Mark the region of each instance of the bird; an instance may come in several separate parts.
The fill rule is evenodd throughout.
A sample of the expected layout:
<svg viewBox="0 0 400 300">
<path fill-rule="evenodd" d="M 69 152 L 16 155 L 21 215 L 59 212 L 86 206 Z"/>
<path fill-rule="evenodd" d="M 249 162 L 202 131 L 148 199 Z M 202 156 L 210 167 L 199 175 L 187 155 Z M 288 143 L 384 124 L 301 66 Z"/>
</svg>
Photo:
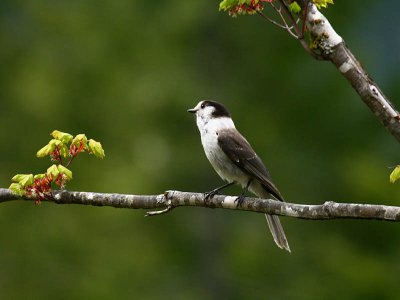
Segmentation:
<svg viewBox="0 0 400 300">
<path fill-rule="evenodd" d="M 218 102 L 210 100 L 201 100 L 194 108 L 186 110 L 196 115 L 196 123 L 201 136 L 201 141 L 207 158 L 216 172 L 227 184 L 217 188 L 205 194 L 205 201 L 213 196 L 223 189 L 231 185 L 236 184 L 240 185 L 243 189 L 243 193 L 236 199 L 240 206 L 247 190 L 259 197 L 264 199 L 272 197 L 280 201 L 284 201 L 284 199 L 272 180 L 269 172 L 262 161 L 245 138 L 236 128 L 229 112 L 224 105 Z M 266 219 L 274 240 L 278 247 L 291 252 L 286 236 L 278 216 L 274 215 L 265 214 Z"/>
</svg>

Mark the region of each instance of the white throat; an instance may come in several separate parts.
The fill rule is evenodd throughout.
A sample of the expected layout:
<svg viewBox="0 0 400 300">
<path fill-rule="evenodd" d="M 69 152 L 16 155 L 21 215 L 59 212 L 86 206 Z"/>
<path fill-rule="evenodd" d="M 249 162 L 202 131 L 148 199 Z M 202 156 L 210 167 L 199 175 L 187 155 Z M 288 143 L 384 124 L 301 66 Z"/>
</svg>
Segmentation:
<svg viewBox="0 0 400 300">
<path fill-rule="evenodd" d="M 196 122 L 199 130 L 202 136 L 206 134 L 213 133 L 225 129 L 233 129 L 236 127 L 235 126 L 232 119 L 228 117 L 209 118 L 205 118 L 201 116 L 197 116 Z"/>
</svg>

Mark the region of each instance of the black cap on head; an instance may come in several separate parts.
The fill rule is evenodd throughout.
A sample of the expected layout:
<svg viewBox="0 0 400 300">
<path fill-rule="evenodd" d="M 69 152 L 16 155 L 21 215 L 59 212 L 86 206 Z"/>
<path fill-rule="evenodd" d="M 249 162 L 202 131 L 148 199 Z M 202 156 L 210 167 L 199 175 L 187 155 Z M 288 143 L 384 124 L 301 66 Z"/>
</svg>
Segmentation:
<svg viewBox="0 0 400 300">
<path fill-rule="evenodd" d="M 231 116 L 229 112 L 221 103 L 214 101 L 208 100 L 204 100 L 202 104 L 203 105 L 207 106 L 211 106 L 215 108 L 214 113 L 213 111 L 212 116 L 216 118 L 221 117 L 227 117 L 231 118 Z"/>
</svg>

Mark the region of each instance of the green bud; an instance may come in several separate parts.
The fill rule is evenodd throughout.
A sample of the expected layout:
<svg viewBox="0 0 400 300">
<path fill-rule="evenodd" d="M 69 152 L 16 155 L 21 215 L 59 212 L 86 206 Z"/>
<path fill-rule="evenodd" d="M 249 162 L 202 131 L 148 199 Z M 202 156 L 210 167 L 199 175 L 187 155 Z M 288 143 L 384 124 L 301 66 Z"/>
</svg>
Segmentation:
<svg viewBox="0 0 400 300">
<path fill-rule="evenodd" d="M 390 175 L 390 182 L 393 183 L 397 181 L 400 177 L 400 165 L 397 165 Z"/>
<path fill-rule="evenodd" d="M 73 137 L 71 134 L 66 133 L 56 130 L 54 130 L 51 134 L 52 137 L 57 140 L 61 141 L 63 143 L 67 144 L 72 141 Z"/>
<path fill-rule="evenodd" d="M 102 159 L 105 157 L 105 153 L 100 142 L 98 142 L 92 139 L 90 139 L 88 145 L 89 151 L 95 155 L 97 157 Z"/>
<path fill-rule="evenodd" d="M 301 6 L 300 8 L 299 4 L 295 1 L 291 3 L 289 7 L 291 12 L 295 14 L 298 14 L 301 10 Z"/>
<path fill-rule="evenodd" d="M 12 183 L 9 187 L 9 188 L 14 194 L 22 196 L 25 194 L 25 190 L 22 188 L 20 184 L 16 183 Z"/>
<path fill-rule="evenodd" d="M 65 158 L 69 156 L 69 150 L 67 146 L 63 143 L 62 142 L 59 146 L 59 148 L 61 156 L 65 157 Z"/>
<path fill-rule="evenodd" d="M 48 144 L 39 150 L 36 155 L 40 158 L 42 157 L 49 156 L 56 148 L 58 145 L 61 149 L 63 145 L 65 148 L 65 145 L 60 141 L 55 139 L 51 139 Z"/>
<path fill-rule="evenodd" d="M 35 176 L 34 174 L 34 179 L 41 179 L 45 177 L 47 175 L 45 174 L 36 174 Z"/>
<path fill-rule="evenodd" d="M 67 168 L 61 165 L 58 165 L 58 169 L 59 173 L 63 174 L 67 180 L 71 180 L 72 178 L 72 171 L 71 171 Z"/>
<path fill-rule="evenodd" d="M 12 179 L 12 181 L 18 183 L 22 188 L 27 186 L 33 184 L 33 178 L 34 180 L 33 174 L 16 174 Z"/>
<path fill-rule="evenodd" d="M 333 0 L 313 0 L 314 4 L 316 5 L 318 9 L 322 8 L 326 8 L 328 5 L 329 4 L 334 4 Z"/>
<path fill-rule="evenodd" d="M 240 1 L 236 0 L 224 0 L 220 2 L 219 7 L 220 12 L 221 10 L 225 11 L 230 9 L 239 4 L 241 4 Z"/>
<path fill-rule="evenodd" d="M 82 142 L 82 145 L 83 143 L 85 149 L 87 149 L 87 138 L 85 134 L 79 134 L 77 135 L 73 138 L 72 143 L 73 144 L 79 147 L 81 142 Z"/>
<path fill-rule="evenodd" d="M 54 140 L 52 140 L 45 146 L 38 151 L 36 155 L 38 158 L 42 158 L 43 157 L 48 156 L 55 150 L 56 146 L 54 143 L 51 142 Z"/>
<path fill-rule="evenodd" d="M 56 179 L 60 172 L 59 171 L 57 165 L 54 164 L 47 169 L 47 173 L 46 174 L 50 176 L 52 179 L 52 180 Z"/>
<path fill-rule="evenodd" d="M 59 146 L 63 144 L 60 140 L 55 139 L 51 139 L 53 140 L 50 140 L 49 144 L 55 147 L 54 148 L 54 150 L 56 146 Z"/>
<path fill-rule="evenodd" d="M 15 182 L 19 183 L 24 177 L 28 175 L 29 174 L 17 174 L 12 177 L 12 181 Z"/>
</svg>

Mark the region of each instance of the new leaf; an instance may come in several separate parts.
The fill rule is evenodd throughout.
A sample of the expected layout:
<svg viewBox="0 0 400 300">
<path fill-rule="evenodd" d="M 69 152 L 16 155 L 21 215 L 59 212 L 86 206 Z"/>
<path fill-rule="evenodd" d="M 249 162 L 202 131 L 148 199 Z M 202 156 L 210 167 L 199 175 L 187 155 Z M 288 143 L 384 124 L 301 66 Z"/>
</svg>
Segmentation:
<svg viewBox="0 0 400 300">
<path fill-rule="evenodd" d="M 393 183 L 399 179 L 400 177 L 400 165 L 396 166 L 395 168 L 390 175 L 390 182 Z"/>
</svg>

